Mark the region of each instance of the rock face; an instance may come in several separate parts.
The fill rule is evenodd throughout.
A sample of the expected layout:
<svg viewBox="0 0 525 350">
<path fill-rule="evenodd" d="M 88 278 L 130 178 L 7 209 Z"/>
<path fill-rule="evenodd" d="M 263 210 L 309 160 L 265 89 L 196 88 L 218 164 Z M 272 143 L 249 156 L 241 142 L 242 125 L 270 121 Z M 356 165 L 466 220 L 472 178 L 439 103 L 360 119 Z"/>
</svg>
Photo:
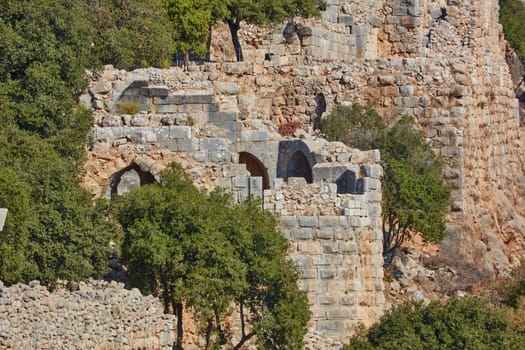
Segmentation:
<svg viewBox="0 0 525 350">
<path fill-rule="evenodd" d="M 172 348 L 175 338 L 174 332 L 175 320 L 173 316 L 164 314 L 162 304 L 152 296 L 144 297 L 137 289 L 125 290 L 121 284 L 92 281 L 75 285 L 72 291 L 60 286 L 52 293 L 35 281 L 27 285 L 17 284 L 5 288 L 0 281 L 0 348 L 5 349 L 95 349 L 99 350 L 114 349 L 150 349 L 167 350 Z"/>
<path fill-rule="evenodd" d="M 338 103 L 358 102 L 373 105 L 390 121 L 403 114 L 413 115 L 447 165 L 444 174 L 453 191 L 447 236 L 441 251 L 445 258 L 464 261 L 488 273 L 504 271 L 523 257 L 525 222 L 525 178 L 522 164 L 524 155 L 520 147 L 523 130 L 516 96 L 505 58 L 505 44 L 498 18 L 498 0 L 415 0 L 345 1 L 329 0 L 321 19 L 285 24 L 273 31 L 246 26 L 242 30 L 245 62 L 227 62 L 231 55 L 225 35 L 219 30 L 214 33 L 212 58 L 214 62 L 167 70 L 147 69 L 125 72 L 106 67 L 80 101 L 96 110 L 94 145 L 88 153 L 82 180 L 85 187 L 96 195 L 118 193 L 121 176 L 132 169 L 138 173 L 133 182 L 143 184 L 157 180 L 161 168 L 173 160 L 180 162 L 203 188 L 223 187 L 233 191 L 239 200 L 251 194 L 261 196 L 265 207 L 280 215 L 283 232 L 292 242 L 292 257 L 304 271 L 303 287 L 309 292 L 315 330 L 338 339 L 346 338 L 358 321 L 373 322 L 381 313 L 384 304 L 381 260 L 379 156 L 372 152 L 361 152 L 311 136 L 312 126 Z M 280 137 L 277 129 L 293 132 L 294 137 Z M 292 131 L 299 125 L 306 131 Z"/>
</svg>

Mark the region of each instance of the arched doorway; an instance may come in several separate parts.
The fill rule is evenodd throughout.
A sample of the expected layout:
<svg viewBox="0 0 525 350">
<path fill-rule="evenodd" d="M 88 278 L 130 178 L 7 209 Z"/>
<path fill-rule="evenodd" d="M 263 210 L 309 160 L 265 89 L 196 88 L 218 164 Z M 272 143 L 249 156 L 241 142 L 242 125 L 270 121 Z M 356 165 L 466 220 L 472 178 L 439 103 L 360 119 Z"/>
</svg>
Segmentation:
<svg viewBox="0 0 525 350">
<path fill-rule="evenodd" d="M 310 167 L 309 163 L 304 154 L 300 151 L 296 151 L 289 160 L 286 170 L 286 180 L 290 177 L 301 177 L 305 178 L 308 183 L 313 183 L 312 171 Z"/>
<path fill-rule="evenodd" d="M 151 173 L 143 171 L 138 165 L 134 164 L 129 166 L 116 173 L 113 178 L 110 185 L 111 196 L 116 195 L 121 195 L 130 191 L 132 188 L 141 186 L 152 183 L 156 181 L 154 177 Z"/>
<path fill-rule="evenodd" d="M 267 170 L 263 163 L 259 159 L 253 155 L 247 152 L 239 152 L 239 164 L 245 164 L 247 170 L 251 176 L 258 176 L 262 177 L 263 189 L 269 189 L 270 187 L 269 182 L 269 178 Z"/>
</svg>

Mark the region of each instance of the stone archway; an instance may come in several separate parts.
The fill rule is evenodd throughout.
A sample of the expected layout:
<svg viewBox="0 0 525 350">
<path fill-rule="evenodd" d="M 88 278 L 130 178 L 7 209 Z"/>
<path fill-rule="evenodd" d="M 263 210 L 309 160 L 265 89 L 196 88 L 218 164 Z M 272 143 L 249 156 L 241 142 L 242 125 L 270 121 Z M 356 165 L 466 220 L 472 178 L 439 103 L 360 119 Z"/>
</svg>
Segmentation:
<svg viewBox="0 0 525 350">
<path fill-rule="evenodd" d="M 262 177 L 263 189 L 269 189 L 270 187 L 269 182 L 269 178 L 267 170 L 263 163 L 259 159 L 253 155 L 247 152 L 239 152 L 239 164 L 245 164 L 247 170 L 251 176 L 258 176 Z"/>
<path fill-rule="evenodd" d="M 114 175 L 110 185 L 110 192 L 111 196 L 116 195 L 121 195 L 130 191 L 132 188 L 141 186 L 152 183 L 156 181 L 155 177 L 149 172 L 143 170 L 136 164 L 134 163 L 129 166 L 121 170 Z"/>
<path fill-rule="evenodd" d="M 305 178 L 308 183 L 313 183 L 312 170 L 306 157 L 301 151 L 296 151 L 291 157 L 288 162 L 286 170 L 286 174 L 285 178 L 287 179 L 290 177 L 301 177 Z"/>
</svg>

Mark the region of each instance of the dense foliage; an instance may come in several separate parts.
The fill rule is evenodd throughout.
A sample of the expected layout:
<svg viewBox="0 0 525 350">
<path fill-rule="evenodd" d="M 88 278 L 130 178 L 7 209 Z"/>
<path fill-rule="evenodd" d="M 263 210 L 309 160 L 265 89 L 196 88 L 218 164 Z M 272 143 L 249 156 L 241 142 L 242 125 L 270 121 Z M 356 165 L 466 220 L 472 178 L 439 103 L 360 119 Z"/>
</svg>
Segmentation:
<svg viewBox="0 0 525 350">
<path fill-rule="evenodd" d="M 445 217 L 449 206 L 450 190 L 443 179 L 441 162 L 425 139 L 421 131 L 416 130 L 412 119 L 408 117 L 401 117 L 392 127 L 388 127 L 378 113 L 372 108 L 355 104 L 351 106 L 340 106 L 320 122 L 320 129 L 328 139 L 341 141 L 354 148 L 367 149 L 375 148 L 380 149 L 384 165 L 383 194 L 383 210 L 384 256 L 388 257 L 395 252 L 412 231 L 419 231 L 428 241 L 437 242 L 443 239 L 446 233 Z"/>
<path fill-rule="evenodd" d="M 499 0 L 500 8 L 500 22 L 503 26 L 505 37 L 509 42 L 511 46 L 516 52 L 522 63 L 525 63 L 525 26 L 523 25 L 525 16 L 525 3 L 521 0 Z"/>
<path fill-rule="evenodd" d="M 474 350 L 515 349 L 522 349 L 525 339 L 517 333 L 509 317 L 503 310 L 495 308 L 480 299 L 474 298 L 466 298 L 464 299 L 452 299 L 446 303 L 435 301 L 426 306 L 419 304 L 408 303 L 394 308 L 389 311 L 373 326 L 364 334 L 359 334 L 351 339 L 345 350 L 403 349 L 410 350 L 470 349 Z"/>
<path fill-rule="evenodd" d="M 112 64 L 117 67 L 127 69 L 139 66 L 145 67 L 150 66 L 156 66 L 166 68 L 170 67 L 172 56 L 175 51 L 173 36 L 174 32 L 170 29 L 170 21 L 164 10 L 162 0 L 84 0 L 90 4 L 89 17 L 95 30 L 94 36 L 91 42 L 93 50 L 98 60 L 104 64 Z M 192 12 L 187 12 L 186 15 L 193 16 Z"/>
<path fill-rule="evenodd" d="M 7 0 L 0 3 L 0 205 L 9 209 L 5 228 L 0 237 L 0 279 L 7 283 L 13 283 L 39 279 L 44 283 L 53 283 L 57 278 L 76 279 L 101 276 L 106 269 L 110 239 L 119 231 L 105 217 L 101 208 L 94 206 L 90 195 L 80 188 L 76 179 L 81 163 L 87 134 L 92 124 L 91 114 L 76 104 L 76 97 L 87 85 L 85 69 L 93 67 L 88 39 L 91 35 L 91 26 L 85 14 L 88 9 L 83 1 L 43 0 L 36 3 L 29 1 Z"/>
<path fill-rule="evenodd" d="M 198 191 L 179 166 L 174 166 L 163 174 L 162 182 L 134 189 L 117 203 L 118 217 L 125 231 L 123 251 L 123 260 L 129 267 L 129 276 L 133 285 L 138 286 L 146 293 L 161 294 L 167 311 L 171 308 L 177 314 L 179 347 L 182 342 L 183 308 L 193 311 L 195 318 L 200 321 L 209 348 L 225 342 L 227 331 L 223 329 L 225 317 L 230 314 L 233 301 L 241 310 L 242 338 L 236 348 L 255 335 L 261 347 L 267 349 L 300 349 L 309 316 L 306 295 L 297 288 L 298 271 L 285 257 L 289 242 L 275 230 L 276 218 L 260 209 L 260 203 L 253 201 L 233 204 L 230 197 L 217 191 L 208 194 Z M 250 331 L 246 322 L 251 325 Z"/>
</svg>

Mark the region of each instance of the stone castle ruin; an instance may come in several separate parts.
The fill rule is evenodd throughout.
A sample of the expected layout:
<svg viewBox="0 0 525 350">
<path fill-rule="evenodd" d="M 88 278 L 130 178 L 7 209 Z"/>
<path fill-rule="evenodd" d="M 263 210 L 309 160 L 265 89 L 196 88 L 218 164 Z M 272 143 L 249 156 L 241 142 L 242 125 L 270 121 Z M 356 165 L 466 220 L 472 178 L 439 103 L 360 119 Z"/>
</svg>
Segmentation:
<svg viewBox="0 0 525 350">
<path fill-rule="evenodd" d="M 228 188 L 239 201 L 251 195 L 262 198 L 260 204 L 280 217 L 280 230 L 291 242 L 290 257 L 304 272 L 299 285 L 307 291 L 312 312 L 311 331 L 339 340 L 346 340 L 361 321 L 367 325 L 377 320 L 386 307 L 384 298 L 381 217 L 381 169 L 379 152 L 351 149 L 340 143 L 330 143 L 313 133 L 315 123 L 338 104 L 357 102 L 374 106 L 389 122 L 404 114 L 413 115 L 438 154 L 446 161 L 445 176 L 453 191 L 447 238 L 441 251 L 489 273 L 505 271 L 523 256 L 525 224 L 525 200 L 524 153 L 521 149 L 522 130 L 518 104 L 505 58 L 505 44 L 499 23 L 497 0 L 381 0 L 377 1 L 329 0 L 321 19 L 298 20 L 268 30 L 245 25 L 241 30 L 245 61 L 237 63 L 227 33 L 218 28 L 213 31 L 211 63 L 166 69 L 139 69 L 128 73 L 108 67 L 93 78 L 89 90 L 80 101 L 96 112 L 92 146 L 88 151 L 80 182 L 94 195 L 110 197 L 128 192 L 132 187 L 158 181 L 160 171 L 173 160 L 180 163 L 201 189 Z M 278 128 L 290 130 L 291 136 L 280 136 Z"/>
<path fill-rule="evenodd" d="M 281 137 L 271 123 L 262 119 L 249 120 L 237 109 L 231 109 L 242 97 L 237 82 L 203 81 L 200 71 L 184 73 L 178 69 L 167 71 L 146 70 L 133 72 L 116 72 L 108 68 L 100 80 L 90 88 L 100 99 L 101 107 L 94 133 L 94 144 L 85 167 L 87 179 L 92 180 L 90 189 L 93 193 L 108 196 L 125 193 L 131 188 L 158 180 L 159 171 L 172 160 L 180 163 L 202 188 L 222 187 L 232 192 L 238 201 L 253 196 L 261 198 L 263 206 L 280 217 L 280 230 L 291 242 L 290 258 L 302 269 L 303 277 L 299 284 L 309 293 L 314 331 L 336 338 L 346 337 L 359 322 L 369 323 L 382 313 L 384 302 L 383 291 L 381 211 L 381 169 L 378 151 L 363 152 L 297 131 L 295 137 Z M 137 109 L 134 115 L 122 114 L 123 107 L 131 104 Z"/>
</svg>

